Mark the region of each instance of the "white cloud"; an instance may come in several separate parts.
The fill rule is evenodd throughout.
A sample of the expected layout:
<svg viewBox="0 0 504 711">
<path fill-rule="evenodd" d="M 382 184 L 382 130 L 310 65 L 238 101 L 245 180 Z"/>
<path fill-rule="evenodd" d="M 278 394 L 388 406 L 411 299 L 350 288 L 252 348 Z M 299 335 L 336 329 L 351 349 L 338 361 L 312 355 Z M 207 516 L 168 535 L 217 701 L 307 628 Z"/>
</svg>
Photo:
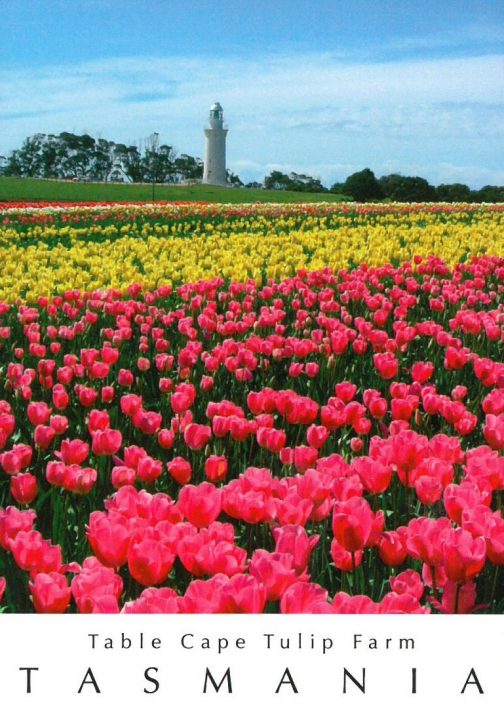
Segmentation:
<svg viewBox="0 0 504 711">
<path fill-rule="evenodd" d="M 209 105 L 217 98 L 222 102 L 230 129 L 227 148 L 231 168 L 249 178 L 263 177 L 259 172 L 269 165 L 288 165 L 298 172 L 310 172 L 328 181 L 344 178 L 350 165 L 358 169 L 368 165 L 378 172 L 390 161 L 402 172 L 412 174 L 415 165 L 425 166 L 424 176 L 439 183 L 450 165 L 453 172 L 468 170 L 466 181 L 495 182 L 502 173 L 497 157 L 503 146 L 504 57 L 499 55 L 432 60 L 400 61 L 384 63 L 347 62 L 331 54 L 311 53 L 293 56 L 277 55 L 247 59 L 123 58 L 26 71 L 3 69 L 0 73 L 0 153 L 5 154 L 32 133 L 87 132 L 115 140 L 134 142 L 157 130 L 162 140 L 193 156 L 203 154 L 203 130 Z"/>
</svg>

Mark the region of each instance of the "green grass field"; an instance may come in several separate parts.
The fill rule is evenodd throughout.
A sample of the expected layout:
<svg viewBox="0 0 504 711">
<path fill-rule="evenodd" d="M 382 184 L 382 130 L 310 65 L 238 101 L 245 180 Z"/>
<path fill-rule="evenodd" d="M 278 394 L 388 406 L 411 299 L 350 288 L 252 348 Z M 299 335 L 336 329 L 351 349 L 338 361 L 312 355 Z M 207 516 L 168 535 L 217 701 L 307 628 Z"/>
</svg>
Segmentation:
<svg viewBox="0 0 504 711">
<path fill-rule="evenodd" d="M 151 202 L 153 197 L 153 186 L 148 184 L 115 184 L 44 180 L 27 178 L 14 178 L 0 177 L 0 201 L 51 201 L 58 202 L 101 201 L 105 202 L 122 201 Z M 180 186 L 176 185 L 156 185 L 154 189 L 154 199 L 170 201 L 202 201 L 219 203 L 286 202 L 319 202 L 323 201 L 336 202 L 348 199 L 340 195 L 329 193 L 307 193 L 241 188 L 223 188 L 205 185 Z"/>
</svg>

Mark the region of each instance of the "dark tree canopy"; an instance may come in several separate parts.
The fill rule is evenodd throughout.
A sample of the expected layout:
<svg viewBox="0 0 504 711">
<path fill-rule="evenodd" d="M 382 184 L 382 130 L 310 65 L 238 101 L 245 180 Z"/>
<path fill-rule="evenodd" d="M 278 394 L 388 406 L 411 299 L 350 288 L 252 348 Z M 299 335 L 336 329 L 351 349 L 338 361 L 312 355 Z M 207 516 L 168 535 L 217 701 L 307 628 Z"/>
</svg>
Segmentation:
<svg viewBox="0 0 504 711">
<path fill-rule="evenodd" d="M 475 192 L 479 202 L 488 202 L 492 203 L 497 202 L 504 202 L 504 186 L 494 186 L 488 185 Z"/>
<path fill-rule="evenodd" d="M 348 177 L 343 185 L 343 192 L 358 201 L 361 202 L 383 198 L 383 193 L 379 183 L 374 174 L 368 167 L 364 170 L 354 173 Z"/>
<path fill-rule="evenodd" d="M 471 190 L 467 185 L 459 183 L 452 184 L 440 184 L 436 189 L 437 200 L 449 202 L 465 202 L 471 200 Z"/>
<path fill-rule="evenodd" d="M 399 174 L 391 174 L 380 178 L 379 184 L 384 196 L 394 201 L 407 202 L 419 202 L 432 201 L 436 200 L 436 189 L 424 179 L 420 177 L 403 176 Z"/>
</svg>

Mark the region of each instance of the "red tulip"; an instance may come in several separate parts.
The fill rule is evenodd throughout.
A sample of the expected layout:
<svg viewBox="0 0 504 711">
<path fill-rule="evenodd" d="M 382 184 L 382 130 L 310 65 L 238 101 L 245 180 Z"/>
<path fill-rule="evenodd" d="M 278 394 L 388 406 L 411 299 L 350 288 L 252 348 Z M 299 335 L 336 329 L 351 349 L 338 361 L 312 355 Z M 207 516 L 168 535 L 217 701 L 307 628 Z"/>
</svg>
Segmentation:
<svg viewBox="0 0 504 711">
<path fill-rule="evenodd" d="M 36 517 L 35 511 L 31 510 L 22 511 L 13 506 L 9 506 L 5 509 L 0 508 L 0 546 L 6 550 L 10 550 L 10 546 L 20 531 L 28 532 L 32 530 L 33 524 Z"/>
<path fill-rule="evenodd" d="M 465 583 L 470 581 L 481 572 L 486 560 L 486 545 L 484 537 L 473 538 L 471 534 L 464 530 L 460 529 L 450 529 L 443 539 L 443 557 L 442 562 L 449 580 L 458 583 Z"/>
<path fill-rule="evenodd" d="M 382 354 L 375 354 L 373 358 L 374 365 L 380 376 L 384 379 L 389 380 L 395 377 L 398 372 L 398 362 L 396 357 L 392 354 L 388 353 Z"/>
<path fill-rule="evenodd" d="M 275 541 L 275 552 L 292 554 L 293 560 L 293 566 L 298 575 L 302 573 L 307 569 L 311 553 L 316 546 L 319 540 L 319 535 L 314 535 L 309 537 L 303 526 L 288 524 L 289 525 L 279 526 L 273 529 L 273 537 Z"/>
<path fill-rule="evenodd" d="M 53 388 L 52 399 L 54 407 L 59 410 L 63 410 L 67 408 L 70 402 L 70 398 L 63 384 L 56 384 Z"/>
<path fill-rule="evenodd" d="M 33 580 L 29 582 L 29 586 L 33 599 L 33 604 L 36 612 L 41 613 L 64 613 L 67 609 L 70 603 L 71 593 L 66 577 L 60 573 L 54 572 L 36 574 Z"/>
<path fill-rule="evenodd" d="M 504 413 L 504 387 L 493 389 L 483 400 L 482 403 L 482 408 L 485 414 L 489 414 L 498 415 Z"/>
<path fill-rule="evenodd" d="M 73 440 L 62 440 L 60 448 L 60 452 L 55 453 L 61 458 L 66 465 L 75 464 L 83 464 L 89 453 L 89 445 L 85 442 L 79 439 Z"/>
<path fill-rule="evenodd" d="M 432 505 L 441 499 L 443 492 L 443 484 L 438 478 L 431 476 L 420 476 L 415 481 L 415 490 L 418 498 L 423 504 L 428 506 Z"/>
<path fill-rule="evenodd" d="M 487 546 L 487 554 L 489 561 L 496 565 L 504 565 L 504 520 L 495 513 L 487 518 L 487 522 L 485 533 L 484 533 Z"/>
<path fill-rule="evenodd" d="M 373 528 L 374 516 L 372 511 L 367 501 L 357 496 L 355 496 L 343 502 L 336 502 L 333 514 L 332 526 L 334 535 L 339 544 L 343 546 L 348 552 L 355 552 L 364 548 L 368 542 Z"/>
<path fill-rule="evenodd" d="M 256 549 L 252 556 L 249 567 L 250 573 L 260 582 L 265 586 L 268 601 L 279 600 L 290 585 L 300 578 L 293 567 L 293 556 L 287 553 L 270 553 L 266 550 Z"/>
<path fill-rule="evenodd" d="M 237 442 L 245 441 L 252 431 L 251 423 L 249 423 L 246 419 L 235 416 L 230 416 L 228 419 L 228 430 L 232 439 Z M 214 417 L 214 423 L 218 419 Z M 214 433 L 218 436 L 216 432 Z"/>
<path fill-rule="evenodd" d="M 459 525 L 461 524 L 462 512 L 467 509 L 470 509 L 479 504 L 483 503 L 483 494 L 476 484 L 468 480 L 463 480 L 460 485 L 452 484 L 446 487 L 443 497 L 444 506 L 448 515 L 453 521 Z"/>
<path fill-rule="evenodd" d="M 397 474 L 401 482 L 406 486 L 414 486 L 414 477 L 411 476 L 411 472 L 418 466 L 428 454 L 428 441 L 426 437 L 422 436 L 411 430 L 405 430 L 391 436 L 390 442 L 392 449 L 392 461 L 397 467 Z"/>
<path fill-rule="evenodd" d="M 363 550 L 349 551 L 334 538 L 331 542 L 330 550 L 332 561 L 337 569 L 347 572 L 352 572 L 353 570 L 361 565 L 363 557 Z"/>
<path fill-rule="evenodd" d="M 218 574 L 206 581 L 197 580 L 190 583 L 183 597 L 179 602 L 179 611 L 186 614 L 197 613 L 219 613 L 223 611 L 223 589 L 229 580 L 226 575 Z"/>
<path fill-rule="evenodd" d="M 358 457 L 353 460 L 351 466 L 351 471 L 357 473 L 365 489 L 373 494 L 381 494 L 387 490 L 391 481 L 393 472 L 391 467 L 377 459 L 369 457 Z"/>
<path fill-rule="evenodd" d="M 474 538 L 482 536 L 486 537 L 495 524 L 494 517 L 501 519 L 501 515 L 500 511 L 494 513 L 487 505 L 479 504 L 470 509 L 462 511 L 461 528 L 469 532 Z"/>
<path fill-rule="evenodd" d="M 88 429 L 91 435 L 98 430 L 104 430 L 110 428 L 110 417 L 108 411 L 91 410 L 88 417 Z"/>
<path fill-rule="evenodd" d="M 455 400 L 459 401 L 463 401 L 466 398 L 468 391 L 467 387 L 462 385 L 457 385 L 451 392 L 451 397 Z"/>
<path fill-rule="evenodd" d="M 288 376 L 291 378 L 295 378 L 300 377 L 303 371 L 303 364 L 301 363 L 291 363 L 290 367 L 289 365 Z"/>
<path fill-rule="evenodd" d="M 462 369 L 467 362 L 468 358 L 467 353 L 454 347 L 451 346 L 446 349 L 445 353 L 444 366 L 447 370 L 458 370 Z"/>
<path fill-rule="evenodd" d="M 424 383 L 428 381 L 432 376 L 435 370 L 434 366 L 432 362 L 424 362 L 418 361 L 413 365 L 411 369 L 411 373 L 413 380 L 420 383 Z"/>
<path fill-rule="evenodd" d="M 379 604 L 374 602 L 368 597 L 364 595 L 358 595 L 352 596 L 344 592 L 339 592 L 334 597 L 332 605 L 334 613 L 341 614 L 376 614 L 380 612 L 380 608 Z"/>
<path fill-rule="evenodd" d="M 50 426 L 40 425 L 36 425 L 34 433 L 34 444 L 42 450 L 47 450 L 52 443 L 56 435 L 56 431 Z"/>
<path fill-rule="evenodd" d="M 109 345 L 104 345 L 101 350 L 100 356 L 102 360 L 110 365 L 115 364 L 118 360 L 120 356 L 119 349 L 113 348 Z"/>
<path fill-rule="evenodd" d="M 294 447 L 294 465 L 297 471 L 302 473 L 314 465 L 318 457 L 318 450 L 313 447 L 309 447 L 302 445 Z"/>
<path fill-rule="evenodd" d="M 11 478 L 10 487 L 11 493 L 13 497 L 19 504 L 26 505 L 30 504 L 36 497 L 38 492 L 37 478 L 29 473 L 21 473 Z"/>
<path fill-rule="evenodd" d="M 176 392 L 172 394 L 170 403 L 173 411 L 177 414 L 181 414 L 190 409 L 196 397 L 196 392 L 194 386 L 190 385 L 181 385 L 176 388 Z"/>
<path fill-rule="evenodd" d="M 275 503 L 270 492 L 250 490 L 242 480 L 233 480 L 222 489 L 223 493 L 222 506 L 223 510 L 230 516 L 237 519 L 241 519 L 250 524 L 254 524 L 264 521 L 272 521 L 275 515 Z"/>
<path fill-rule="evenodd" d="M 412 595 L 408 593 L 403 593 L 399 594 L 395 592 L 387 593 L 379 604 L 379 613 L 384 614 L 428 614 L 431 609 L 422 607 L 417 599 Z"/>
<path fill-rule="evenodd" d="M 462 585 L 459 585 L 448 580 L 443 587 L 443 592 L 441 602 L 435 600 L 431 600 L 431 604 L 441 612 L 447 614 L 469 614 L 475 610 L 476 594 L 476 585 L 472 582 L 468 582 Z"/>
<path fill-rule="evenodd" d="M 169 450 L 173 448 L 175 439 L 175 435 L 173 431 L 168 429 L 160 429 L 157 435 L 158 444 L 165 450 Z"/>
<path fill-rule="evenodd" d="M 144 457 L 148 456 L 146 451 L 144 448 L 134 445 L 124 448 L 123 458 L 125 465 L 136 470 L 138 466 L 139 461 Z"/>
<path fill-rule="evenodd" d="M 307 430 L 307 441 L 309 446 L 316 449 L 320 449 L 323 447 L 329 436 L 330 432 L 325 426 L 321 425 L 322 426 L 311 425 Z"/>
<path fill-rule="evenodd" d="M 411 570 L 407 570 L 402 572 L 398 575 L 389 579 L 390 584 L 392 591 L 400 595 L 407 593 L 413 596 L 415 599 L 420 600 L 423 595 L 425 587 L 420 576 L 416 571 Z"/>
<path fill-rule="evenodd" d="M 120 405 L 121 411 L 124 415 L 128 416 L 132 416 L 137 410 L 141 408 L 142 402 L 142 397 L 134 394 L 128 394 L 130 395 L 125 395 L 120 398 Z"/>
<path fill-rule="evenodd" d="M 140 357 L 137 361 L 137 365 L 138 369 L 142 372 L 145 372 L 149 370 L 151 365 L 149 359 L 144 357 Z"/>
<path fill-rule="evenodd" d="M 94 553 L 102 564 L 114 568 L 118 568 L 125 564 L 128 558 L 128 549 L 131 535 L 127 519 L 123 516 L 116 514 L 112 516 L 103 512 L 97 511 L 93 511 L 90 516 L 89 520 L 89 524 L 86 528 L 87 537 L 90 545 Z"/>
<path fill-rule="evenodd" d="M 214 386 L 214 378 L 210 376 L 204 375 L 203 375 L 200 382 L 200 386 L 202 391 L 204 392 L 208 392 L 212 390 Z"/>
<path fill-rule="evenodd" d="M 486 441 L 492 449 L 498 450 L 504 450 L 504 414 L 497 415 L 487 414 L 485 421 L 485 426 L 483 429 L 483 434 Z"/>
<path fill-rule="evenodd" d="M 221 591 L 221 612 L 226 613 L 238 613 L 257 614 L 263 612 L 266 602 L 266 590 L 263 584 L 257 580 L 254 576 L 250 575 L 237 574 L 231 577 L 229 581 L 222 586 Z"/>
<path fill-rule="evenodd" d="M 5 439 L 1 447 L 3 447 L 7 438 L 11 436 L 14 431 L 15 427 L 15 419 L 13 415 L 9 412 L 5 411 L 0 411 L 0 433 L 4 435 Z"/>
<path fill-rule="evenodd" d="M 319 363 L 309 362 L 305 364 L 305 372 L 308 378 L 316 378 L 319 373 L 320 369 Z"/>
<path fill-rule="evenodd" d="M 166 394 L 172 392 L 173 388 L 173 380 L 170 378 L 160 378 L 159 381 L 159 386 L 160 392 Z"/>
<path fill-rule="evenodd" d="M 129 546 L 127 558 L 129 572 L 135 580 L 145 586 L 158 585 L 164 582 L 169 575 L 175 559 L 175 553 L 170 543 L 160 532 L 153 528 L 147 528 L 132 535 Z"/>
<path fill-rule="evenodd" d="M 121 369 L 118 374 L 118 384 L 123 387 L 131 387 L 134 382 L 134 377 L 133 373 L 129 370 L 125 369 Z"/>
<path fill-rule="evenodd" d="M 32 530 L 26 531 L 22 529 L 10 543 L 10 549 L 19 568 L 28 572 L 57 572 L 61 569 L 62 563 L 61 550 L 60 546 L 53 546 L 49 540 L 44 540 L 38 531 Z"/>
<path fill-rule="evenodd" d="M 393 567 L 399 566 L 403 564 L 408 554 L 402 535 L 396 531 L 386 531 L 381 534 L 378 540 L 377 548 L 380 559 L 387 565 Z"/>
<path fill-rule="evenodd" d="M 386 415 L 388 407 L 386 399 L 381 397 L 377 397 L 370 400 L 369 405 L 369 411 L 373 418 L 378 419 L 382 419 Z"/>
<path fill-rule="evenodd" d="M 256 434 L 257 441 L 260 447 L 262 447 L 274 453 L 278 454 L 283 447 L 285 446 L 287 438 L 286 433 L 282 430 L 278 430 L 274 428 L 264 427 L 258 427 Z"/>
<path fill-rule="evenodd" d="M 443 557 L 443 543 L 444 539 L 452 530 L 450 522 L 447 518 L 432 519 L 421 517 L 422 518 L 412 519 L 402 531 L 404 534 L 406 546 L 409 555 L 418 560 L 420 560 L 432 568 L 438 566 L 442 563 Z"/>
<path fill-rule="evenodd" d="M 344 381 L 336 384 L 335 389 L 336 396 L 341 399 L 344 403 L 348 403 L 352 401 L 357 391 L 357 386 L 352 383 L 347 381 Z"/>
<path fill-rule="evenodd" d="M 179 608 L 179 599 L 175 591 L 166 587 L 161 588 L 147 588 L 142 591 L 139 598 L 124 605 L 122 612 L 128 614 L 173 614 L 178 612 Z"/>
<path fill-rule="evenodd" d="M 150 435 L 154 435 L 160 430 L 162 423 L 162 414 L 152 411 L 147 411 L 140 407 L 132 414 L 132 422 L 134 427 L 140 430 L 143 434 Z"/>
<path fill-rule="evenodd" d="M 208 482 L 203 482 L 197 486 L 187 485 L 180 491 L 178 502 L 179 507 L 185 518 L 198 528 L 207 527 L 216 520 L 221 511 L 221 490 L 216 488 L 214 485 Z"/>
<path fill-rule="evenodd" d="M 211 482 L 215 484 L 225 480 L 228 473 L 228 463 L 225 456 L 211 455 L 205 460 L 205 477 Z"/>
<path fill-rule="evenodd" d="M 184 429 L 184 441 L 191 450 L 197 451 L 203 449 L 207 444 L 211 438 L 212 433 L 210 427 L 204 425 L 200 425 L 195 423 L 191 423 Z"/>
<path fill-rule="evenodd" d="M 247 564 L 247 551 L 239 547 L 228 541 L 221 541 L 211 540 L 207 543 L 201 545 L 195 553 L 195 563 L 203 575 L 214 575 L 218 573 L 223 573 L 229 577 L 245 571 Z"/>
<path fill-rule="evenodd" d="M 92 407 L 95 403 L 98 398 L 98 393 L 92 388 L 82 386 L 78 386 L 78 390 L 77 393 L 79 402 L 83 407 L 88 408 Z"/>
<path fill-rule="evenodd" d="M 44 425 L 49 419 L 51 412 L 51 410 L 48 405 L 44 402 L 30 402 L 27 408 L 27 415 L 32 425 Z"/>
<path fill-rule="evenodd" d="M 50 419 L 50 426 L 55 432 L 57 436 L 63 435 L 67 430 L 69 426 L 68 418 L 62 415 L 53 415 Z"/>
<path fill-rule="evenodd" d="M 139 459 L 137 466 L 137 475 L 139 480 L 146 483 L 150 483 L 156 480 L 161 476 L 163 467 L 161 461 L 152 458 L 148 456 Z"/>
<path fill-rule="evenodd" d="M 7 475 L 14 475 L 19 473 L 23 467 L 22 459 L 20 454 L 16 450 L 13 450 L 0 454 L 0 465 Z"/>
<path fill-rule="evenodd" d="M 295 582 L 283 593 L 280 603 L 280 609 L 283 614 L 329 614 L 335 612 L 327 600 L 328 592 L 323 588 L 315 583 L 301 582 Z"/>
<path fill-rule="evenodd" d="M 93 453 L 98 456 L 110 456 L 116 453 L 120 448 L 122 444 L 122 433 L 118 430 L 108 429 L 98 430 L 93 433 L 92 448 Z"/>
<path fill-rule="evenodd" d="M 116 490 L 123 486 L 129 485 L 133 485 L 135 481 L 136 477 L 136 473 L 134 469 L 124 466 L 116 466 L 112 468 L 111 475 L 111 479 L 112 485 Z"/>
<path fill-rule="evenodd" d="M 167 469 L 171 476 L 182 486 L 188 484 L 191 479 L 192 473 L 191 465 L 188 461 L 181 457 L 176 457 L 166 464 Z"/>
</svg>

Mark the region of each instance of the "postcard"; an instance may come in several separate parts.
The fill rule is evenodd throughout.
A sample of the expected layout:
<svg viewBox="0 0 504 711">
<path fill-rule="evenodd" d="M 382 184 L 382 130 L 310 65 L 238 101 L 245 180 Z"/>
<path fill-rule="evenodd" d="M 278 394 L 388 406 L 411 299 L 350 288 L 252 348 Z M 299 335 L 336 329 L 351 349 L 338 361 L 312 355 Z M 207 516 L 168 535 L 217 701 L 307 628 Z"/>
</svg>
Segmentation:
<svg viewBox="0 0 504 711">
<path fill-rule="evenodd" d="M 495 708 L 500 701 L 500 643 L 504 628 L 504 193 L 502 111 L 504 88 L 503 6 L 493 2 L 298 2 L 81 0 L 6 1 L 2 14 L 2 100 L 0 144 L 0 684 L 3 699 L 22 711 L 33 706 L 164 709 L 173 704 L 278 710 L 330 704 L 336 708 Z"/>
</svg>

